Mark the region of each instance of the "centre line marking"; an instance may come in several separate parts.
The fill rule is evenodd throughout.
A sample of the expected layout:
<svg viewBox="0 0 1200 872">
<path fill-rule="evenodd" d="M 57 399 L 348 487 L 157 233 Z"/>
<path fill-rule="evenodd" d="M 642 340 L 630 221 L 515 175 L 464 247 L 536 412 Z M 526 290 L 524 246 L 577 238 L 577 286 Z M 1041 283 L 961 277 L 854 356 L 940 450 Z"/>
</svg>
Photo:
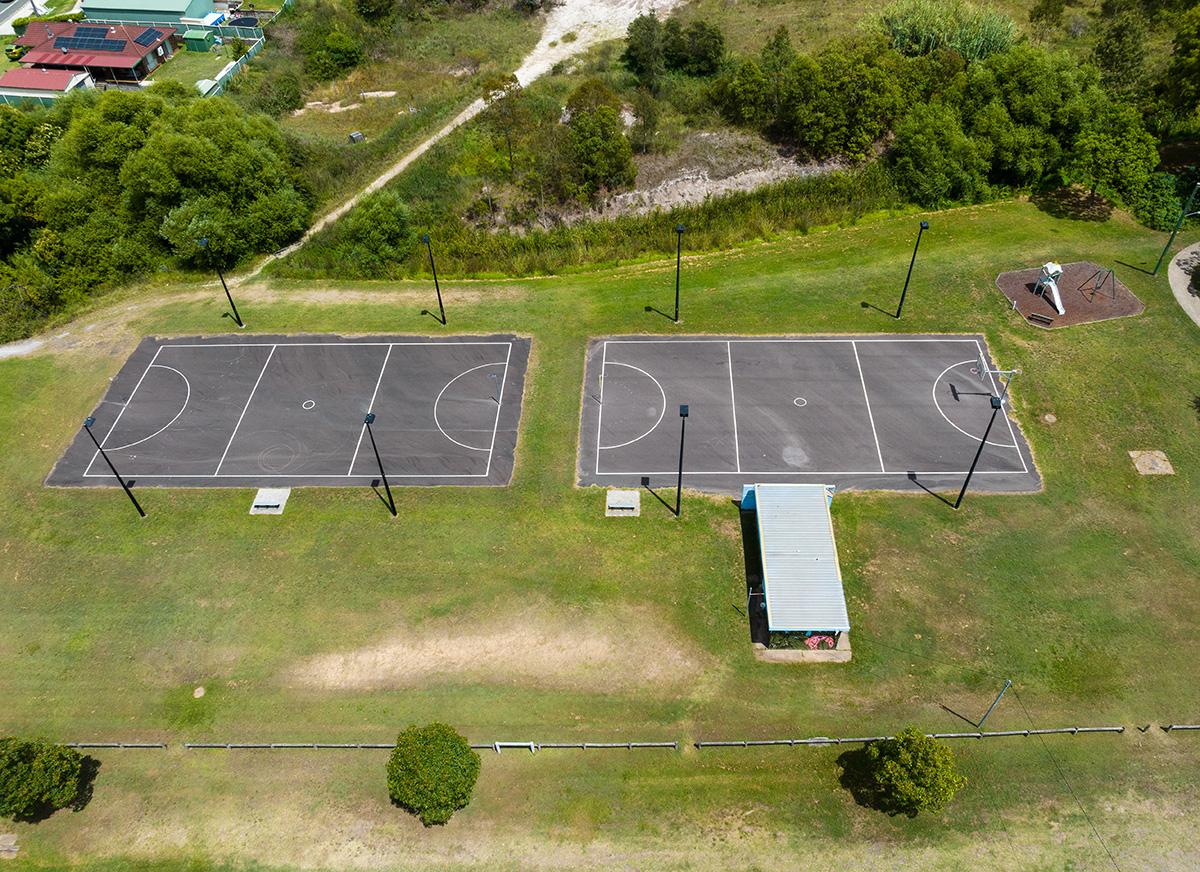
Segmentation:
<svg viewBox="0 0 1200 872">
<path fill-rule="evenodd" d="M 488 452 L 488 458 L 484 474 L 485 478 L 490 475 L 490 470 L 502 407 L 504 393 L 511 357 L 512 345 L 509 341 L 506 353 L 506 358 L 504 364 L 504 370 L 498 395 L 496 413 L 491 442 Z M 514 468 L 515 466 L 515 450 L 514 452 Z"/>
<path fill-rule="evenodd" d="M 863 391 L 864 399 L 866 403 L 870 423 L 877 450 L 881 471 L 886 472 L 885 464 L 884 463 L 873 416 L 861 363 L 857 349 L 857 341 L 851 343 L 859 372 Z"/>
<path fill-rule="evenodd" d="M 277 346 L 273 345 L 256 380 L 244 407 L 235 425 L 234 429 L 213 475 L 214 476 L 218 475 L 225 459 L 239 429 L 243 419 L 250 405 L 263 376 L 272 358 Z"/>
<path fill-rule="evenodd" d="M 382 364 L 379 372 L 374 390 L 372 394 L 365 414 L 371 412 L 373 409 L 375 401 L 393 346 L 389 344 Z M 366 429 L 365 420 L 360 429 L 360 433 L 348 469 L 347 476 L 352 474 L 354 465 L 361 446 L 362 439 Z"/>
<path fill-rule="evenodd" d="M 731 342 L 727 340 L 727 356 L 729 371 L 729 375 L 731 394 L 731 405 L 733 421 L 733 431 L 735 446 L 735 460 L 737 472 L 741 472 L 740 457 L 740 450 L 738 436 L 736 405 L 731 350 Z"/>
</svg>

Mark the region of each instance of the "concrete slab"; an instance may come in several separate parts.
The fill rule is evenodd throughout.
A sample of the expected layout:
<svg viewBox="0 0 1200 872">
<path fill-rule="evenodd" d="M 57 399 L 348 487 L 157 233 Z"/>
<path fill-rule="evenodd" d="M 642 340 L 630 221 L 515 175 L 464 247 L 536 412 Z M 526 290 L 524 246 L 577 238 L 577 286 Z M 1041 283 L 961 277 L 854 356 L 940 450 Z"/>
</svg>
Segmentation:
<svg viewBox="0 0 1200 872">
<path fill-rule="evenodd" d="M 675 484 L 682 424 L 678 406 L 689 405 L 685 436 L 684 487 L 738 496 L 743 483 L 804 481 L 834 484 L 844 489 L 950 489 L 960 486 L 991 416 L 989 396 L 1000 389 L 991 375 L 978 372 L 978 357 L 987 354 L 984 338 L 977 335 L 869 335 L 790 337 L 616 337 L 592 340 L 588 348 L 577 480 L 583 485 L 636 486 L 648 475 L 652 486 Z M 972 487 L 982 491 L 1030 492 L 1042 486 L 1027 444 L 1005 406 L 988 438 Z"/>
<path fill-rule="evenodd" d="M 372 430 L 389 482 L 401 485 L 504 485 L 511 477 L 530 340 L 509 336 L 430 338 L 426 337 L 240 336 L 144 340 L 126 363 L 95 411 L 94 432 L 121 475 L 141 486 L 207 487 L 222 486 L 317 486 L 364 485 L 379 476 L 379 466 L 363 421 L 368 410 L 377 414 Z M 49 476 L 46 484 L 62 486 L 117 486 L 86 434 L 80 432 Z"/>
</svg>

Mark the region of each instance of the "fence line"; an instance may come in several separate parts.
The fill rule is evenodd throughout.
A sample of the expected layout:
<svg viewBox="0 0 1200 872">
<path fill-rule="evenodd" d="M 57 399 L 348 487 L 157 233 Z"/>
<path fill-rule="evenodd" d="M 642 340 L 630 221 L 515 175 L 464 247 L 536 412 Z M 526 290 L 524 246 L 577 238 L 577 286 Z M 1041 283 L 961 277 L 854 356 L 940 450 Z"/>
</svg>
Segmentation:
<svg viewBox="0 0 1200 872">
<path fill-rule="evenodd" d="M 823 746 L 849 744 L 863 744 L 895 738 L 889 735 L 862 737 L 820 737 L 789 739 L 698 741 L 693 743 L 696 748 L 717 747 L 803 746 Z M 1122 726 L 1096 726 L 1092 727 L 1074 727 L 996 731 L 955 732 L 951 733 L 926 733 L 929 737 L 937 739 L 981 739 L 1007 737 L 1064 734 L 1076 735 L 1081 734 L 1124 733 L 1126 728 Z"/>
<path fill-rule="evenodd" d="M 679 741 L 575 742 L 495 741 L 483 743 L 472 743 L 470 747 L 477 750 L 489 750 L 499 754 L 506 750 L 524 750 L 534 753 L 544 750 L 590 750 L 679 749 Z M 184 742 L 180 746 L 185 750 L 391 750 L 396 746 L 393 742 L 378 743 L 290 742 Z M 886 735 L 855 737 L 819 737 L 775 739 L 717 740 L 698 740 L 692 743 L 696 749 L 713 748 L 785 747 L 802 746 L 833 746 L 849 744 L 865 744 L 895 737 Z M 931 738 L 946 740 L 1065 735 L 1122 734 L 1128 728 L 1119 726 L 1077 726 L 1053 728 L 993 731 L 926 733 Z M 65 742 L 61 746 L 80 749 L 145 749 L 164 750 L 170 747 L 166 742 Z M 1200 731 L 1200 724 L 1167 724 L 1158 726 L 1163 732 Z M 1136 728 L 1145 733 L 1152 725 Z"/>
</svg>

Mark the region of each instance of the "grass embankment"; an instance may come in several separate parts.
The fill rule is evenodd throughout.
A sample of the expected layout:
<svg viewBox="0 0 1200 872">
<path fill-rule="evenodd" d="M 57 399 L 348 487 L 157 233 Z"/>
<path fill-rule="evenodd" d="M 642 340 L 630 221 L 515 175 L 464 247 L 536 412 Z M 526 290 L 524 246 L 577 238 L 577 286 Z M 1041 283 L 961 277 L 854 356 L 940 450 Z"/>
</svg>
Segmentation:
<svg viewBox="0 0 1200 872">
<path fill-rule="evenodd" d="M 877 734 L 912 722 L 931 730 L 965 727 L 940 705 L 978 717 L 1006 677 L 1017 684 L 988 727 L 1195 721 L 1200 677 L 1199 533 L 1189 510 L 1200 496 L 1197 333 L 1158 280 L 1118 263 L 1152 264 L 1162 239 L 1119 216 L 1101 224 L 1055 219 L 1026 204 L 1006 203 L 933 215 L 902 323 L 859 304 L 893 302 L 912 247 L 914 221 L 890 220 L 687 259 L 683 323 L 674 328 L 642 309 L 670 297 L 673 261 L 543 280 L 446 284 L 450 332 L 512 331 L 534 337 L 515 480 L 505 489 L 397 489 L 398 520 L 366 490 L 299 490 L 282 518 L 247 518 L 250 491 L 143 491 L 150 517 L 140 522 L 117 491 L 46 490 L 40 482 L 141 335 L 221 331 L 219 289 L 132 293 L 94 313 L 75 350 L 0 363 L 0 603 L 2 730 L 68 739 L 386 740 L 409 721 L 449 720 L 474 740 L 682 739 Z M 445 828 L 427 832 L 386 803 L 382 756 L 363 752 L 105 752 L 95 797 L 86 811 L 14 828 L 33 868 L 134 854 L 206 868 L 212 857 L 314 867 L 520 867 L 532 856 L 549 866 L 715 867 L 778 866 L 809 852 L 834 865 L 930 868 L 1103 866 L 1106 856 L 1071 796 L 1072 789 L 1124 869 L 1194 865 L 1196 738 L 1152 732 L 1046 740 L 1071 785 L 1067 788 L 1036 738 L 956 744 L 971 783 L 944 815 L 897 821 L 857 807 L 836 781 L 836 749 L 487 754 L 476 800 Z M 584 345 L 589 336 L 642 331 L 705 333 L 881 331 L 983 331 L 998 362 L 1023 369 L 1012 398 L 1047 485 L 1037 496 L 971 496 L 958 514 L 930 496 L 843 493 L 833 503 L 852 625 L 854 661 L 843 667 L 795 668 L 758 664 L 749 649 L 737 513 L 727 500 L 689 495 L 680 521 L 650 502 L 640 520 L 604 520 L 602 492 L 573 487 Z M 239 303 L 254 331 L 418 332 L 429 329 L 427 285 L 354 285 L 340 301 L 329 284 L 277 283 L 269 291 L 245 289 Z M 1110 263 L 1149 307 L 1142 317 L 1047 333 L 1023 325 L 992 284 L 997 272 L 1050 259 Z M 1126 451 L 1165 449 L 1177 475 L 1139 478 Z"/>
</svg>

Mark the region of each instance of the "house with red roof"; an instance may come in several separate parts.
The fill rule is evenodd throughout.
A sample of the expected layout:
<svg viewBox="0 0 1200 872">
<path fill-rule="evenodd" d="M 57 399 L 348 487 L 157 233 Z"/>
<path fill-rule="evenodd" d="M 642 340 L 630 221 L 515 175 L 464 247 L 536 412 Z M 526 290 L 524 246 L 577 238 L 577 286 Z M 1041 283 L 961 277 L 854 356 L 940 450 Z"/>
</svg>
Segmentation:
<svg viewBox="0 0 1200 872">
<path fill-rule="evenodd" d="M 0 103 L 16 105 L 28 101 L 40 103 L 45 105 L 73 90 L 90 88 L 94 87 L 94 80 L 86 70 L 70 70 L 22 67 L 8 70 L 0 78 Z"/>
<path fill-rule="evenodd" d="M 31 47 L 20 60 L 23 66 L 30 68 L 87 71 L 95 81 L 139 83 L 173 53 L 176 28 L 165 26 L 123 25 L 100 25 L 83 21 L 79 22 L 33 22 L 15 43 Z"/>
</svg>

